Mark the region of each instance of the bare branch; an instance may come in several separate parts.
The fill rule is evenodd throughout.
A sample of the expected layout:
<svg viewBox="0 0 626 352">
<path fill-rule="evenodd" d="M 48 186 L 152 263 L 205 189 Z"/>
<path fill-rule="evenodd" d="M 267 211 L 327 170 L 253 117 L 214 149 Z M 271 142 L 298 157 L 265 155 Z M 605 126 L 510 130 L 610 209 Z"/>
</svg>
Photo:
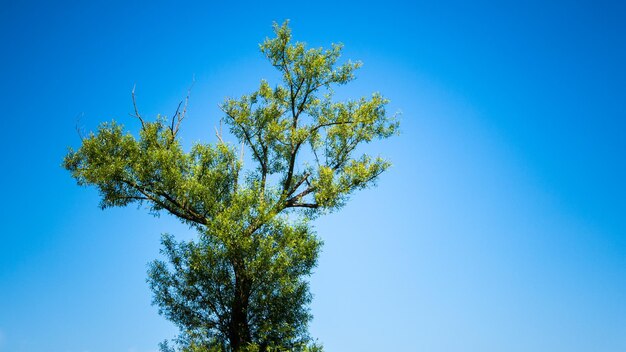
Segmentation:
<svg viewBox="0 0 626 352">
<path fill-rule="evenodd" d="M 216 126 L 215 128 L 216 136 L 220 142 L 221 143 L 223 144 L 224 142 L 221 136 L 220 132 Z"/>
<path fill-rule="evenodd" d="M 311 93 L 317 90 L 315 87 L 311 89 L 310 87 L 310 83 L 307 82 L 307 89 L 302 100 L 298 106 L 297 111 L 294 117 L 295 117 L 296 122 L 303 110 L 308 98 Z M 298 91 L 300 88 L 299 86 Z"/>
<path fill-rule="evenodd" d="M 319 208 L 319 205 L 315 203 L 294 203 L 289 205 L 291 206 L 289 207 L 295 207 L 308 208 L 315 209 Z"/>
<path fill-rule="evenodd" d="M 135 91 L 136 85 L 134 85 L 132 90 L 131 93 L 132 100 L 135 114 L 134 116 L 139 119 L 141 123 L 142 129 L 145 128 L 145 124 L 143 119 L 139 113 L 136 101 Z"/>
<path fill-rule="evenodd" d="M 78 135 L 81 140 L 82 141 L 86 140 L 85 139 L 82 129 L 80 126 L 80 121 L 81 119 L 84 115 L 84 113 L 81 113 L 77 115 L 76 119 L 76 123 L 75 128 Z"/>
<path fill-rule="evenodd" d="M 295 192 L 304 182 L 308 182 L 307 180 L 310 175 L 309 171 L 308 173 L 307 171 L 302 177 L 292 188 L 287 195 L 288 196 L 289 196 Z"/>
<path fill-rule="evenodd" d="M 294 207 L 297 202 L 305 196 L 315 191 L 315 187 L 310 186 L 309 187 L 296 195 L 288 199 L 285 203 L 285 208 L 290 207 Z"/>
<path fill-rule="evenodd" d="M 170 125 L 170 130 L 173 136 L 175 135 L 174 131 L 175 125 L 174 127 L 175 120 L 179 114 L 179 111 L 183 101 L 181 100 L 178 105 L 175 112 L 172 116 L 171 127 Z"/>
<path fill-rule="evenodd" d="M 195 78 L 195 74 L 192 79 L 192 82 L 189 88 L 188 87 L 187 95 L 185 99 L 185 103 L 184 103 L 182 112 L 176 115 L 177 121 L 175 128 L 173 129 L 173 133 L 175 136 L 178 132 L 181 124 L 186 115 L 190 96 L 191 91 L 196 82 Z"/>
<path fill-rule="evenodd" d="M 337 125 L 347 124 L 354 123 L 354 121 L 350 120 L 346 120 L 348 121 L 337 121 L 321 124 L 318 125 L 312 128 L 311 131 L 312 132 L 319 130 L 320 128 L 332 126 Z"/>
</svg>

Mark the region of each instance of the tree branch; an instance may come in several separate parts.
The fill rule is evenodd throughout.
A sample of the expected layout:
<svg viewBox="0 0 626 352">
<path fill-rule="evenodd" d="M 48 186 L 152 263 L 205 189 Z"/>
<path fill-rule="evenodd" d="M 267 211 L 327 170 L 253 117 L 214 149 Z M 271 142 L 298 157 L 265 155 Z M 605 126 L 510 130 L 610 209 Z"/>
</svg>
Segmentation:
<svg viewBox="0 0 626 352">
<path fill-rule="evenodd" d="M 319 205 L 315 203 L 294 203 L 289 205 L 289 207 L 293 207 L 308 208 L 315 209 L 319 208 Z"/>
<path fill-rule="evenodd" d="M 182 122 L 186 116 L 188 106 L 190 95 L 192 89 L 195 84 L 195 76 L 193 76 L 191 85 L 189 86 L 185 100 L 182 113 L 177 114 L 176 119 L 177 117 L 177 122 L 175 128 L 173 128 L 172 132 L 174 136 L 176 136 L 179 130 L 180 126 Z M 179 106 L 180 108 L 180 103 Z"/>
<path fill-rule="evenodd" d="M 290 198 L 285 201 L 285 208 L 292 207 L 302 198 L 311 193 L 315 191 L 315 189 L 313 186 L 309 186 L 309 187 L 296 195 Z"/>
<path fill-rule="evenodd" d="M 207 220 L 195 212 L 182 206 L 171 197 L 163 192 L 156 192 L 153 190 L 139 185 L 133 181 L 125 180 L 120 181 L 142 194 L 146 198 L 154 203 L 159 207 L 168 211 L 174 215 L 191 222 L 202 225 L 207 225 Z M 173 205 L 172 207 L 158 197 L 163 197 L 167 201 Z M 180 209 L 176 209 L 177 206 Z"/>
<path fill-rule="evenodd" d="M 354 123 L 354 121 L 350 120 L 346 121 L 337 121 L 321 124 L 320 124 L 316 126 L 311 129 L 311 132 L 314 132 L 320 129 L 321 128 L 337 125 L 347 124 Z"/>
<path fill-rule="evenodd" d="M 262 170 L 267 170 L 267 167 L 264 159 L 262 159 L 252 142 L 252 140 L 248 132 L 243 126 L 244 125 L 239 124 L 236 120 L 224 107 L 220 107 L 222 111 L 226 114 L 227 118 L 228 116 L 242 132 L 246 141 L 250 147 L 255 157 L 259 162 L 261 164 Z"/>
<path fill-rule="evenodd" d="M 172 119 L 170 129 L 172 136 L 175 136 L 174 130 L 175 126 L 174 125 L 176 117 L 179 115 L 179 111 L 183 101 L 181 100 L 178 105 L 176 109 L 174 114 L 172 115 Z"/>
<path fill-rule="evenodd" d="M 300 187 L 307 179 L 310 175 L 309 171 L 308 173 L 307 171 L 303 176 L 292 188 L 288 193 L 286 196 L 288 197 Z"/>
<path fill-rule="evenodd" d="M 139 113 L 136 101 L 135 92 L 136 85 L 134 85 L 132 90 L 131 93 L 132 100 L 135 114 L 134 116 L 140 120 L 142 128 L 143 129 L 145 128 L 145 124 L 143 119 Z"/>
</svg>

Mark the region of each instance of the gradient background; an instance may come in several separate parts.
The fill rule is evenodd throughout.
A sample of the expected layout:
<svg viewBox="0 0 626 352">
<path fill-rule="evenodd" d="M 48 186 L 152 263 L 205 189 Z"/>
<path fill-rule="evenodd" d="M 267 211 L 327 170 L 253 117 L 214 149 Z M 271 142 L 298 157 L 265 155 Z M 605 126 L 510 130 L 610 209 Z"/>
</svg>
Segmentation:
<svg viewBox="0 0 626 352">
<path fill-rule="evenodd" d="M 317 47 L 343 41 L 345 57 L 364 61 L 357 80 L 339 93 L 354 98 L 378 90 L 391 99 L 390 111 L 402 111 L 402 136 L 376 144 L 372 150 L 391 159 L 395 166 L 380 178 L 378 187 L 357 193 L 344 209 L 315 222 L 325 245 L 312 281 L 314 319 L 310 331 L 330 351 L 475 351 L 479 352 L 582 351 L 626 352 L 626 8 L 618 1 L 439 2 L 435 4 L 386 1 L 380 3 L 307 1 L 241 3 L 101 1 L 41 2 L 3 0 L 0 9 L 1 192 L 0 269 L 0 352 L 148 352 L 157 350 L 157 343 L 176 334 L 176 329 L 150 305 L 151 295 L 146 282 L 146 264 L 158 256 L 160 232 L 190 239 L 195 234 L 166 215 L 156 219 L 133 207 L 99 211 L 97 191 L 79 187 L 60 164 L 68 146 L 79 146 L 76 121 L 87 131 L 113 117 L 135 131 L 130 92 L 135 83 L 142 115 L 172 114 L 195 74 L 196 83 L 182 136 L 186 142 L 215 139 L 213 129 L 221 116 L 217 106 L 224 98 L 251 92 L 262 78 L 276 77 L 257 49 L 259 41 L 272 34 L 271 23 L 289 18 L 295 38 Z"/>
</svg>

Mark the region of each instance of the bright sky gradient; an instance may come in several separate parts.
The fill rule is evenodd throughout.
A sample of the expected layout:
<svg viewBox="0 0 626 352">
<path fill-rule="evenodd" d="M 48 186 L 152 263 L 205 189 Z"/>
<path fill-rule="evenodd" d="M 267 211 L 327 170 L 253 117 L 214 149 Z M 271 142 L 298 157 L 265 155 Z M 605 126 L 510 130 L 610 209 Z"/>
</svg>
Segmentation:
<svg viewBox="0 0 626 352">
<path fill-rule="evenodd" d="M 151 296 L 146 280 L 146 264 L 158 256 L 160 232 L 168 232 L 187 239 L 195 234 L 166 215 L 156 219 L 133 207 L 100 211 L 95 189 L 80 188 L 60 165 L 68 146 L 79 146 L 76 121 L 86 130 L 95 129 L 100 122 L 115 118 L 136 131 L 129 92 L 136 83 L 138 103 L 145 116 L 171 115 L 195 74 L 196 83 L 182 136 L 186 142 L 215 139 L 213 129 L 221 116 L 217 105 L 227 96 L 239 96 L 254 90 L 260 79 L 276 77 L 258 50 L 258 43 L 271 34 L 271 22 L 290 19 L 294 37 L 315 46 L 345 43 L 344 57 L 364 61 L 356 82 L 340 90 L 340 96 L 358 97 L 378 90 L 391 100 L 390 111 L 402 111 L 402 135 L 372 146 L 371 150 L 392 159 L 394 167 L 381 177 L 378 187 L 359 192 L 343 210 L 317 220 L 316 227 L 325 244 L 312 284 L 313 295 L 311 332 L 329 351 L 520 352 L 626 351 L 626 40 L 626 7 L 619 1 L 549 1 L 493 2 L 473 1 L 399 2 L 281 1 L 242 3 L 101 1 L 41 2 L 5 0 L 0 7 L 0 95 L 2 118 L 2 229 L 0 233 L 0 352 L 149 352 L 177 332 L 150 304 Z"/>
</svg>

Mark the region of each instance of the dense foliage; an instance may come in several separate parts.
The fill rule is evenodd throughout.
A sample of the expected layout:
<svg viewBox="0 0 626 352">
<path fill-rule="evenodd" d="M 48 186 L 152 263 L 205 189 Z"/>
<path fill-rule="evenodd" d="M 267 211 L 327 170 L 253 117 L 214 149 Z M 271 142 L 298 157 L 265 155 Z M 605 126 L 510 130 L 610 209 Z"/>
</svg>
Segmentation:
<svg viewBox="0 0 626 352">
<path fill-rule="evenodd" d="M 218 133 L 218 143 L 197 143 L 188 151 L 183 150 L 178 133 L 185 111 L 167 119 L 160 117 L 151 123 L 135 112 L 142 125 L 137 138 L 115 122 L 102 124 L 98 131 L 83 139 L 80 148 L 67 154 L 64 165 L 80 185 L 93 185 L 100 190 L 102 208 L 138 203 L 146 205 L 154 214 L 165 210 L 198 231 L 197 240 L 178 243 L 170 234 L 162 237 L 164 259 L 151 263 L 148 280 L 161 313 L 180 327 L 181 333 L 174 346 L 162 345 L 163 350 L 202 351 L 231 351 L 318 350 L 307 335 L 307 324 L 311 317 L 308 307 L 311 297 L 306 280 L 316 263 L 321 243 L 309 223 L 311 219 L 342 206 L 353 191 L 369 186 L 390 164 L 385 160 L 358 153 L 358 145 L 394 135 L 398 123 L 384 111 L 387 101 L 380 94 L 344 102 L 334 101 L 332 87 L 350 82 L 359 63 L 338 64 L 342 46 L 334 44 L 331 49 L 306 48 L 305 43 L 293 42 L 286 22 L 281 26 L 275 25 L 275 37 L 266 39 L 260 46 L 261 51 L 282 75 L 282 82 L 274 86 L 263 80 L 258 90 L 239 99 L 228 99 L 221 105 L 231 134 L 239 143 L 231 145 Z M 244 168 L 244 158 L 234 145 L 244 144 L 253 163 Z"/>
</svg>

